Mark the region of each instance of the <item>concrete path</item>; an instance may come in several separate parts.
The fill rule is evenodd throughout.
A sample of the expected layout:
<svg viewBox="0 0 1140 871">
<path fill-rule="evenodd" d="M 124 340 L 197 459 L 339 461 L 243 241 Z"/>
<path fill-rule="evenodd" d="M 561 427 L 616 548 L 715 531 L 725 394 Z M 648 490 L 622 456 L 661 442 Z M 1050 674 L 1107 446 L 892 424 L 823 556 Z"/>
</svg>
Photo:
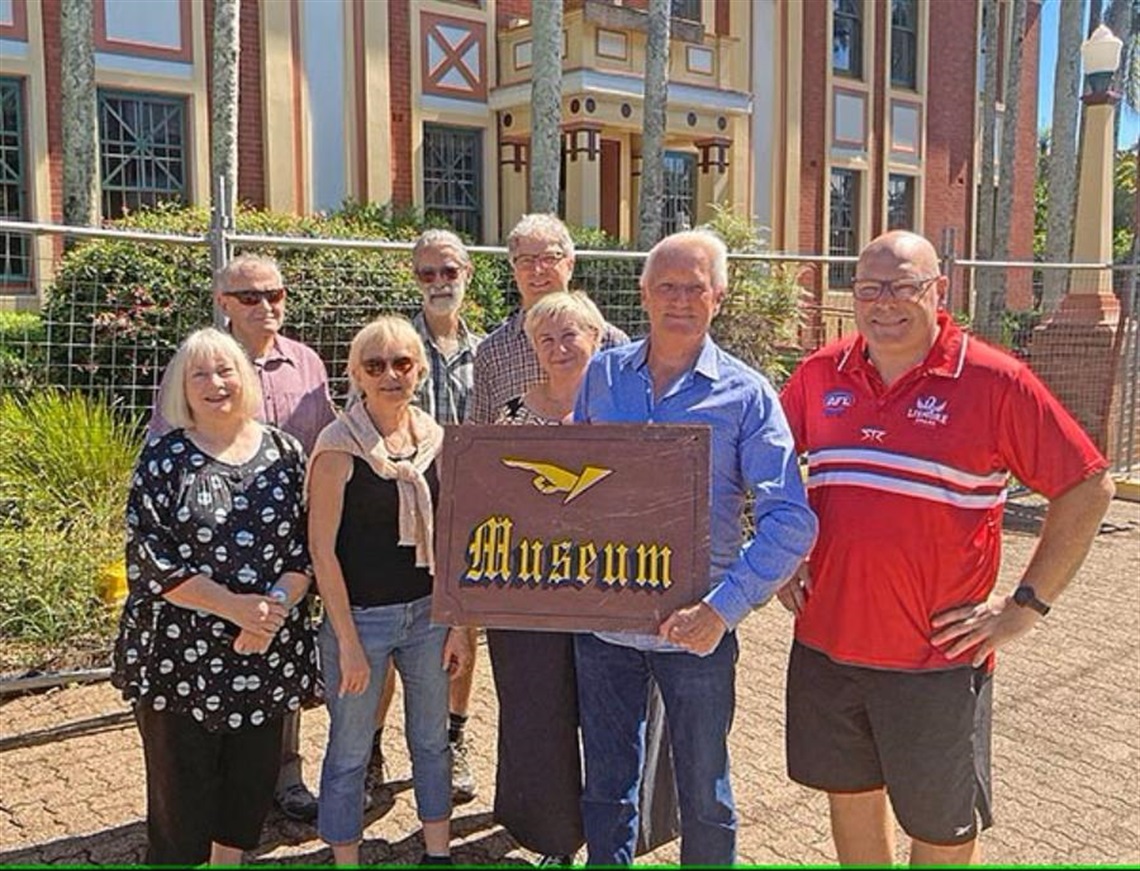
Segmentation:
<svg viewBox="0 0 1140 871">
<path fill-rule="evenodd" d="M 1004 864 L 1140 864 L 1140 506 L 1117 501 L 1082 572 L 1051 615 L 1030 635 L 1001 654 L 996 682 L 994 747 L 996 826 L 983 836 L 985 861 Z M 0 701 L 0 864 L 118 864 L 140 862 L 144 845 L 144 782 L 138 737 L 114 689 L 103 683 Z M 775 602 L 749 619 L 742 628 L 738 710 L 732 740 L 734 784 L 741 815 L 739 861 L 752 865 L 834 863 L 823 797 L 790 783 L 783 772 L 783 673 L 790 636 L 790 616 Z M 470 739 L 480 796 L 455 810 L 454 854 L 457 862 L 526 865 L 538 858 L 519 847 L 491 820 L 496 710 L 485 648 L 480 648 Z M 393 787 L 368 817 L 364 862 L 410 864 L 422 851 L 413 808 L 399 708 L 385 733 Z M 273 816 L 252 862 L 260 864 L 328 864 L 331 856 L 310 827 Z M 316 785 L 327 725 L 323 710 L 302 717 L 308 783 Z M 1019 576 L 1035 540 L 1031 535 L 1009 530 L 1006 535 L 1002 590 Z M 1011 506 L 1009 527 L 1034 528 L 1041 516 L 1033 503 Z M 673 864 L 679 855 L 674 843 L 640 861 Z"/>
</svg>

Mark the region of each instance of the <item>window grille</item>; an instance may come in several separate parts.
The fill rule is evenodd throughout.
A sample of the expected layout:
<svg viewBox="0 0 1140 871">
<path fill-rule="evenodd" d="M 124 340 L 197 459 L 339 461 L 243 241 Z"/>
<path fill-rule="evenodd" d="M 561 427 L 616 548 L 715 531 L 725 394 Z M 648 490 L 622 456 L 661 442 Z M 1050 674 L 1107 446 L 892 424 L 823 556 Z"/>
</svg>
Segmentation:
<svg viewBox="0 0 1140 871">
<path fill-rule="evenodd" d="M 832 169 L 830 180 L 830 199 L 829 210 L 830 218 L 829 255 L 857 255 L 859 211 L 859 172 L 847 169 Z M 829 285 L 833 288 L 849 288 L 854 278 L 854 264 L 830 264 L 829 273 Z"/>
<path fill-rule="evenodd" d="M 901 229 L 914 231 L 915 201 L 915 177 L 903 174 L 890 174 L 888 180 L 888 230 Z"/>
<path fill-rule="evenodd" d="M 916 87 L 917 51 L 917 10 L 915 0 L 892 0 L 891 12 L 891 82 L 893 86 L 912 89 Z"/>
<path fill-rule="evenodd" d="M 453 229 L 478 242 L 482 240 L 482 187 L 481 130 L 425 124 L 423 140 L 423 200 L 425 213 L 439 215 L 449 222 Z"/>
<path fill-rule="evenodd" d="M 862 79 L 862 0 L 833 0 L 832 47 L 832 68 L 834 73 L 860 79 Z"/>
<path fill-rule="evenodd" d="M 26 165 L 27 161 L 24 138 L 24 116 L 22 82 L 16 79 L 1 78 L 0 83 L 0 217 L 13 220 L 27 220 Z M 0 286 L 27 283 L 31 273 L 29 237 L 10 233 L 0 234 Z"/>
<path fill-rule="evenodd" d="M 185 100 L 152 94 L 118 93 L 100 91 L 98 96 L 103 218 L 120 218 L 127 212 L 169 201 L 184 202 L 187 198 Z"/>
<path fill-rule="evenodd" d="M 663 233 L 667 235 L 678 231 L 692 228 L 695 224 L 695 155 L 679 152 L 664 152 L 664 167 Z"/>
</svg>

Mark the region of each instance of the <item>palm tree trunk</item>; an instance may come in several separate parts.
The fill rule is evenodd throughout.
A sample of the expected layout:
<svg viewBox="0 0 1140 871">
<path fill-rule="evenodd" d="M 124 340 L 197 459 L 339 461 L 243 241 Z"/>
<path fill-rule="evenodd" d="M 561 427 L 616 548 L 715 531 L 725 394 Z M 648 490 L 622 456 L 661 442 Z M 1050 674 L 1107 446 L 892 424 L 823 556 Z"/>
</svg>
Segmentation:
<svg viewBox="0 0 1140 871">
<path fill-rule="evenodd" d="M 994 186 L 995 162 L 996 107 L 998 90 L 997 71 L 997 60 L 999 48 L 999 27 L 998 0 L 983 0 L 983 18 L 985 22 L 984 43 L 985 58 L 982 103 L 982 134 L 977 235 L 976 246 L 978 258 L 984 259 L 992 257 L 993 248 L 995 191 Z"/>
<path fill-rule="evenodd" d="M 224 214 L 232 216 L 236 205 L 238 160 L 237 140 L 238 126 L 240 0 L 214 0 L 212 86 L 211 90 L 212 180 L 216 186 L 221 179 L 225 203 L 218 202 L 215 206 L 224 206 Z"/>
<path fill-rule="evenodd" d="M 532 0 L 533 30 L 532 113 L 529 211 L 555 214 L 558 212 L 562 145 L 561 122 L 562 48 L 563 7 L 561 0 Z"/>
<path fill-rule="evenodd" d="M 664 179 L 664 153 L 667 100 L 667 75 L 670 33 L 670 0 L 649 0 L 643 109 L 643 123 L 639 204 L 638 244 L 643 250 L 649 248 L 661 238 L 663 227 Z"/>
<path fill-rule="evenodd" d="M 1012 32 L 1011 48 L 1006 66 L 1006 76 L 1004 92 L 1005 100 L 1003 116 L 997 211 L 995 221 L 993 256 L 996 260 L 1008 260 L 1009 244 L 1008 230 L 1012 221 L 1018 125 L 1020 111 L 1020 80 L 1028 0 L 1012 0 L 1011 20 Z M 991 340 L 1000 340 L 1002 316 L 1006 308 L 1006 292 L 1007 276 L 1003 270 L 996 270 L 985 298 L 986 305 L 980 312 L 979 332 Z"/>
<path fill-rule="evenodd" d="M 1134 0 L 1112 0 L 1105 15 L 1105 23 L 1114 34 L 1123 41 L 1120 65 L 1113 79 L 1113 89 L 1122 93 L 1122 99 L 1116 106 L 1114 121 L 1114 143 L 1118 143 L 1123 109 L 1125 105 L 1134 112 L 1140 112 L 1140 59 L 1137 55 L 1138 49 L 1134 31 L 1136 24 L 1136 15 L 1134 9 Z"/>
<path fill-rule="evenodd" d="M 63 162 L 63 217 L 66 224 L 80 226 L 98 225 L 100 215 L 99 200 L 98 132 L 93 34 L 93 0 L 61 0 L 61 77 L 62 143 L 66 158 Z"/>
<path fill-rule="evenodd" d="M 1082 0 L 1060 0 L 1057 51 L 1057 64 L 1055 72 L 1050 151 L 1047 174 L 1048 205 L 1045 250 L 1045 262 L 1066 262 L 1071 259 L 1076 185 L 1077 149 L 1077 128 L 1079 117 L 1080 69 L 1080 44 L 1082 36 Z M 1062 300 L 1067 283 L 1067 275 L 1058 269 L 1044 272 L 1042 309 L 1050 314 Z"/>
</svg>

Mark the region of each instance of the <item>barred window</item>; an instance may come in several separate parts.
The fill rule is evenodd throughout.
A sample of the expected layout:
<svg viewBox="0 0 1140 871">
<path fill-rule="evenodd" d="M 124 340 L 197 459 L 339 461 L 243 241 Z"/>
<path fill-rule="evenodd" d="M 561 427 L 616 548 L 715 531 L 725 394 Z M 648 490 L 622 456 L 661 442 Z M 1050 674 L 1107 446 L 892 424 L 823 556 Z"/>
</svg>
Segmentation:
<svg viewBox="0 0 1140 871">
<path fill-rule="evenodd" d="M 24 138 L 24 116 L 22 82 L 16 79 L 0 78 L 0 217 L 13 220 L 28 220 L 26 157 Z M 30 277 L 30 237 L 5 232 L 0 235 L 0 286 L 12 284 L 26 284 Z"/>
<path fill-rule="evenodd" d="M 896 87 L 915 88 L 917 79 L 917 10 L 915 0 L 892 0 L 891 9 L 891 84 Z"/>
<path fill-rule="evenodd" d="M 701 0 L 671 0 L 671 17 L 696 22 L 701 22 Z"/>
<path fill-rule="evenodd" d="M 915 177 L 903 174 L 890 174 L 888 180 L 888 230 L 900 229 L 907 230 L 914 230 L 915 216 Z"/>
<path fill-rule="evenodd" d="M 454 230 L 466 234 L 477 242 L 482 239 L 482 171 L 481 142 L 482 134 L 480 130 L 429 124 L 425 124 L 423 130 L 423 199 L 425 214 L 437 214 L 447 220 Z"/>
<path fill-rule="evenodd" d="M 692 228 L 695 224 L 695 156 L 687 153 L 679 152 L 664 152 L 664 171 L 663 233 L 667 235 L 678 231 Z"/>
<path fill-rule="evenodd" d="M 103 218 L 118 218 L 128 212 L 170 201 L 185 202 L 187 198 L 186 123 L 185 100 L 161 95 L 100 91 L 98 95 L 102 202 Z"/>
<path fill-rule="evenodd" d="M 859 79 L 863 76 L 862 47 L 863 38 L 862 25 L 862 0 L 833 0 L 832 49 L 832 69 L 834 73 Z"/>
<path fill-rule="evenodd" d="M 845 169 L 832 169 L 830 179 L 830 197 L 829 212 L 830 216 L 829 255 L 858 255 L 859 192 L 860 175 L 857 171 Z M 829 273 L 829 283 L 832 288 L 849 288 L 854 276 L 854 264 L 830 264 Z"/>
</svg>

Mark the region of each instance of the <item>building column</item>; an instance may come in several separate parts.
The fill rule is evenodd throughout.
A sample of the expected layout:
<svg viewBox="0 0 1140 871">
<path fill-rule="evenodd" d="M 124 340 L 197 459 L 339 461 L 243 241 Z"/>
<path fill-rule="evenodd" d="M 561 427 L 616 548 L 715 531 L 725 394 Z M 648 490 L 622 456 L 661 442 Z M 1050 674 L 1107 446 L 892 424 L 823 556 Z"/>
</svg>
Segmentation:
<svg viewBox="0 0 1140 871">
<path fill-rule="evenodd" d="M 714 216 L 713 206 L 730 200 L 729 150 L 733 141 L 725 137 L 712 137 L 694 142 L 698 150 L 696 189 L 696 223 L 704 224 L 712 220 Z"/>
<path fill-rule="evenodd" d="M 500 225 L 499 238 L 505 239 L 518 221 L 528 211 L 528 186 L 529 138 L 524 136 L 499 136 Z"/>
<path fill-rule="evenodd" d="M 563 126 L 563 137 L 566 173 L 565 184 L 565 219 L 568 224 L 596 228 L 601 227 L 601 181 L 600 138 L 601 124 L 594 122 L 577 122 Z"/>
</svg>

